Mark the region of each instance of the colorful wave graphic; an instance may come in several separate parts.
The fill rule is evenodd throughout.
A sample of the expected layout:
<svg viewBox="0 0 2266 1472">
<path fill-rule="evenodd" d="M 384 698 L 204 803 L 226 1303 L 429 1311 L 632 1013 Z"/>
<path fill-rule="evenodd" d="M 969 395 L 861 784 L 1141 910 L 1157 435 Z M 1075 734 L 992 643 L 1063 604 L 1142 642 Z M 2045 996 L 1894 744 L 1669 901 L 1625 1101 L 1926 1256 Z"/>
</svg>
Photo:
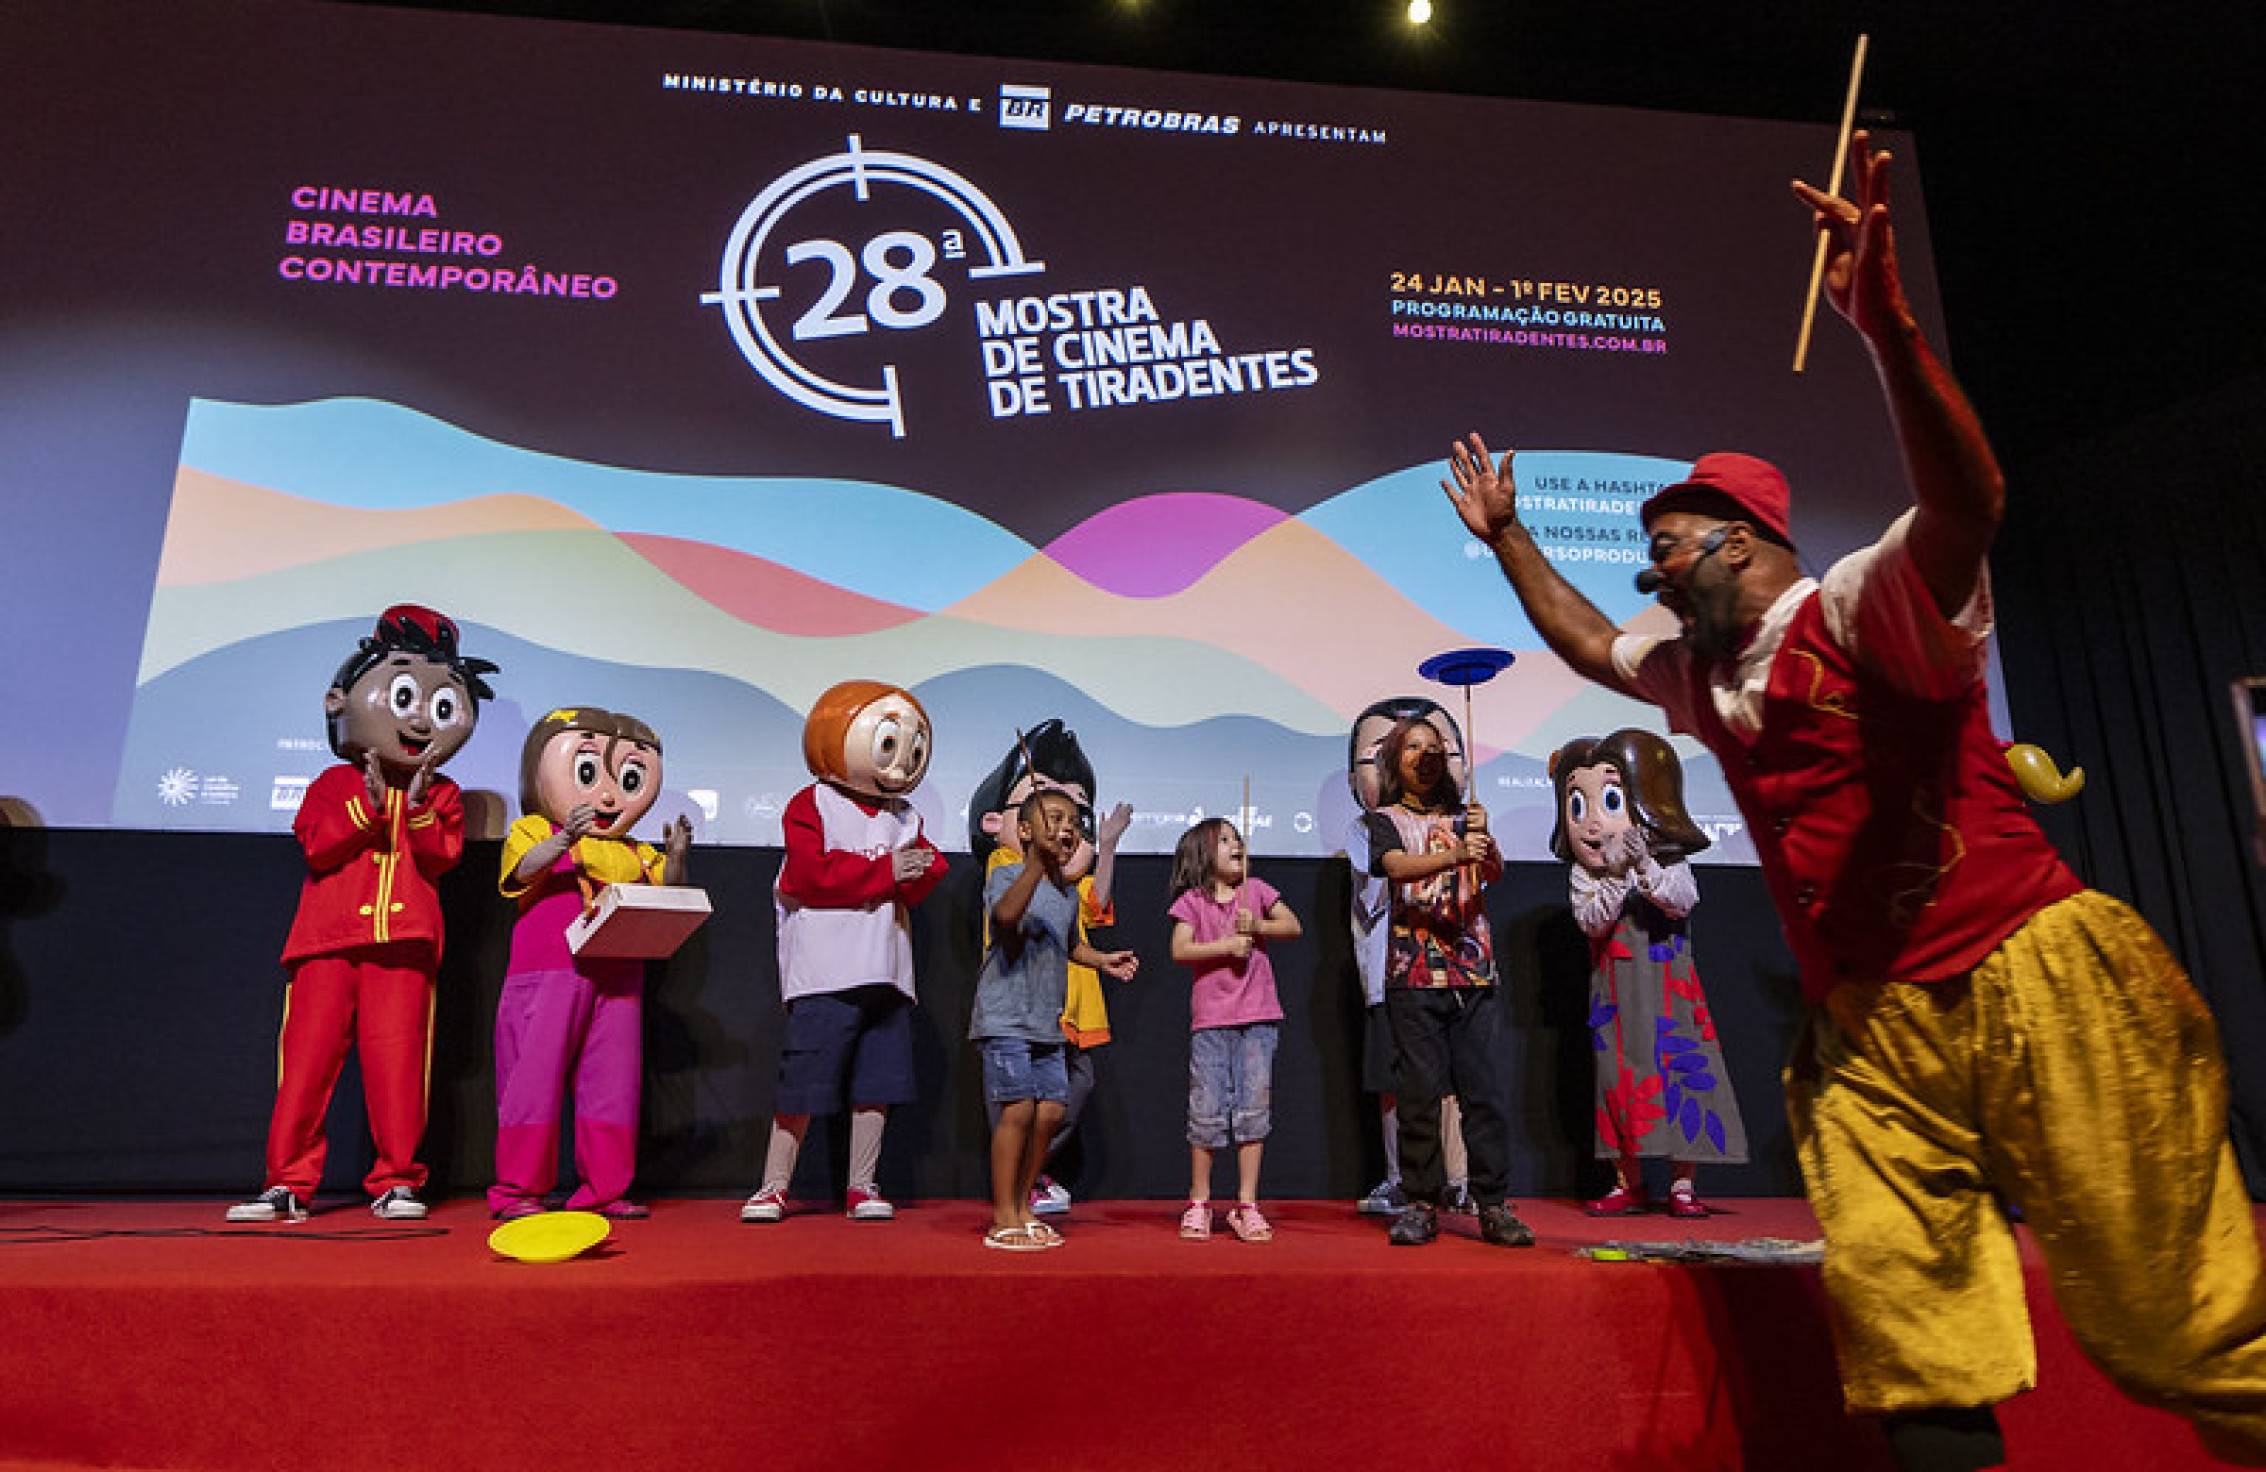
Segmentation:
<svg viewBox="0 0 2266 1472">
<path fill-rule="evenodd" d="M 1539 646 L 1486 553 L 1467 537 L 1439 492 L 1437 465 L 1424 464 L 1335 493 L 1297 516 L 1229 494 L 1172 489 L 1112 506 L 1040 548 L 980 515 L 914 490 L 813 478 L 689 476 L 590 464 L 498 443 L 405 407 L 362 398 L 289 405 L 192 402 L 138 678 L 144 691 L 257 644 L 293 630 L 354 627 L 387 603 L 415 599 L 546 653 L 544 667 L 662 673 L 691 684 L 744 686 L 777 712 L 803 711 L 823 688 L 852 674 L 888 678 L 925 691 L 973 676 L 991 694 L 1085 705 L 1135 734 L 1242 721 L 1238 750 L 1219 753 L 1220 772 L 1253 767 L 1253 731 L 1276 730 L 1323 773 L 1339 767 L 1349 719 L 1378 695 L 1422 688 L 1414 667 L 1432 652 L 1477 643 L 1506 645 L 1526 656 L 1476 695 L 1477 752 L 1537 761 L 1569 733 L 1559 717 L 1604 701 L 1628 721 L 1637 709 L 1591 691 Z M 1528 452 L 1521 470 L 1568 484 L 1657 482 L 1682 471 L 1681 463 L 1603 454 Z M 1660 616 L 1628 586 L 1628 567 L 1603 563 L 1570 571 L 1598 604 L 1626 622 Z M 1001 732 L 1053 710 L 989 711 Z M 574 689 L 534 693 L 538 701 L 600 698 Z"/>
</svg>

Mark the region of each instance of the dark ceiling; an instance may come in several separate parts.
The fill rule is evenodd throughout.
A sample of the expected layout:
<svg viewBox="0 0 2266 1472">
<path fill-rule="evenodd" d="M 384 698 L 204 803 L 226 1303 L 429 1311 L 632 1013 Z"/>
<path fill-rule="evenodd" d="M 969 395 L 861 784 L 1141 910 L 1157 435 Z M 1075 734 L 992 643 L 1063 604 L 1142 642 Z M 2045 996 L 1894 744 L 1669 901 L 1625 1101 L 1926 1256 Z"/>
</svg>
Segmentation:
<svg viewBox="0 0 2266 1472">
<path fill-rule="evenodd" d="M 838 0 L 427 0 L 420 7 L 1334 83 L 1833 122 L 1857 33 L 1872 35 L 1863 107 L 1916 133 L 1956 365 L 2012 462 L 2266 369 L 2266 289 L 2257 267 L 2262 166 L 2249 118 L 2266 57 L 2266 0 L 2208 0 L 2182 6 L 1928 0 L 1889 4 L 1626 0 L 1437 0 L 1434 24 L 1415 32 L 1402 19 L 1402 0 Z"/>
</svg>

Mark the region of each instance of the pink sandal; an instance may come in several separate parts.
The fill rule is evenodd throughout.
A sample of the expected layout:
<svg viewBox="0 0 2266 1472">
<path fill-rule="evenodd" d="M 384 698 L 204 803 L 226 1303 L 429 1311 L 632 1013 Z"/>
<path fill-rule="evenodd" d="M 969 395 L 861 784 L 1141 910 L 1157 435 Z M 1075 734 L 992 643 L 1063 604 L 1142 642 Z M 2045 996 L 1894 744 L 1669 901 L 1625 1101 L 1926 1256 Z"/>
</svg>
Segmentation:
<svg viewBox="0 0 2266 1472">
<path fill-rule="evenodd" d="M 1180 1220 L 1179 1233 L 1182 1238 L 1188 1240 L 1208 1240 L 1212 1231 L 1212 1213 L 1209 1204 L 1191 1201 Z"/>
<path fill-rule="evenodd" d="M 1241 1203 L 1228 1213 L 1228 1223 L 1238 1240 L 1249 1243 L 1261 1243 L 1270 1241 L 1273 1235 L 1272 1227 L 1255 1203 Z"/>
</svg>

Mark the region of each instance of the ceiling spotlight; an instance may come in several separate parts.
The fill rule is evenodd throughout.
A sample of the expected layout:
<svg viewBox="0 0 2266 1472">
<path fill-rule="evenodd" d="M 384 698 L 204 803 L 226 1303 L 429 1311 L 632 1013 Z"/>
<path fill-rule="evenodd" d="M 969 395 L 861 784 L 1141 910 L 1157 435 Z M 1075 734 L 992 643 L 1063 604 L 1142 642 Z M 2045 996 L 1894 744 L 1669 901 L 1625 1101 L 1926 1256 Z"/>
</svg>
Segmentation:
<svg viewBox="0 0 2266 1472">
<path fill-rule="evenodd" d="M 1433 14 L 1433 6 L 1430 0 L 1409 0 L 1406 12 L 1408 21 L 1412 24 L 1421 26 L 1429 23 Z"/>
</svg>

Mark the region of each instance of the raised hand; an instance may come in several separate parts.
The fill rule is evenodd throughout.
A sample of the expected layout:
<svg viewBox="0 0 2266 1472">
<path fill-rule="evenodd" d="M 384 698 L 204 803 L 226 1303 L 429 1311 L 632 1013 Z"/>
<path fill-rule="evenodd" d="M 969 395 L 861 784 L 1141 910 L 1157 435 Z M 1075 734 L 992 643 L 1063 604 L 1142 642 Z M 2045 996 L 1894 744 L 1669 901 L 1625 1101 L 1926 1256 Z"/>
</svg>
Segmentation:
<svg viewBox="0 0 2266 1472">
<path fill-rule="evenodd" d="M 1133 812 L 1129 804 L 1120 802 L 1103 814 L 1098 822 L 1097 847 L 1102 853 L 1113 853 L 1117 845 L 1129 827 Z"/>
<path fill-rule="evenodd" d="M 414 809 L 423 803 L 428 795 L 432 775 L 437 765 L 438 755 L 437 750 L 418 764 L 413 773 L 405 793 L 405 806 Z"/>
<path fill-rule="evenodd" d="M 383 768 L 374 752 L 366 752 L 363 763 L 363 773 L 366 789 L 375 814 L 383 814 L 385 810 L 387 786 Z"/>
<path fill-rule="evenodd" d="M 1628 868 L 1639 864 L 1649 853 L 1648 839 L 1642 829 L 1632 826 L 1617 833 L 1610 842 L 1612 846 L 1608 856 L 1618 868 Z"/>
<path fill-rule="evenodd" d="M 688 816 L 681 814 L 664 828 L 662 882 L 668 884 L 683 884 L 686 878 L 688 854 L 693 832 Z"/>
<path fill-rule="evenodd" d="M 1490 464 L 1490 453 L 1481 436 L 1475 432 L 1452 445 L 1450 467 L 1452 479 L 1444 479 L 1440 483 L 1470 532 L 1490 545 L 1504 529 L 1517 523 L 1516 488 L 1511 467 L 1516 451 L 1504 451 L 1499 469 Z"/>
<path fill-rule="evenodd" d="M 1831 195 L 1798 180 L 1791 185 L 1795 196 L 1814 211 L 1817 225 L 1829 238 L 1825 287 L 1828 302 L 1870 341 L 1877 341 L 1908 324 L 1911 318 L 1899 275 L 1889 201 L 1889 151 L 1872 149 L 1869 133 L 1860 131 L 1852 135 L 1847 170 L 1850 199 Z"/>
<path fill-rule="evenodd" d="M 583 803 L 575 806 L 570 810 L 562 830 L 570 844 L 586 835 L 594 828 L 598 810 L 593 804 Z"/>
</svg>

